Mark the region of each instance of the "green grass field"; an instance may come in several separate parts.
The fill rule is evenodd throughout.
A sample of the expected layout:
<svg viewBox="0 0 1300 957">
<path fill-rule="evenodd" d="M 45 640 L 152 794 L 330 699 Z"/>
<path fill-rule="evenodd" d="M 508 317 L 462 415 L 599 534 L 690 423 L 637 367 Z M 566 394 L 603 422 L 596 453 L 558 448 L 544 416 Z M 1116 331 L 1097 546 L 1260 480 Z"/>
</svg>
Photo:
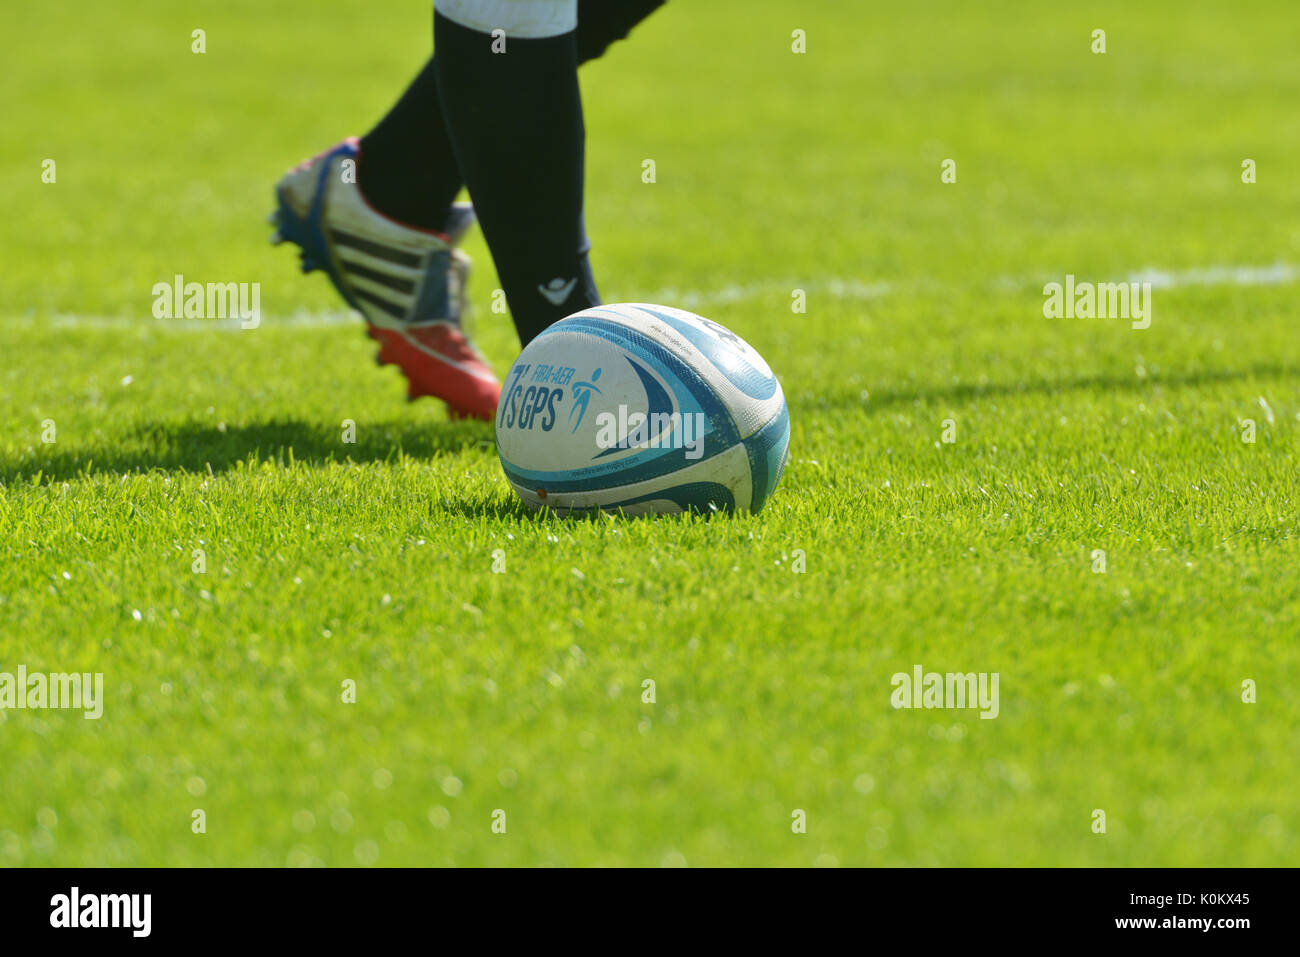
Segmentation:
<svg viewBox="0 0 1300 957">
<path fill-rule="evenodd" d="M 1300 307 L 1300 65 L 1293 46 L 1300 15 L 1289 2 L 889 4 L 674 1 L 582 74 L 588 127 L 588 222 L 603 296 L 684 306 L 733 327 L 780 373 L 792 415 L 791 465 L 760 516 L 644 520 L 531 517 L 499 472 L 490 425 L 449 424 L 438 402 L 406 403 L 399 373 L 372 365 L 372 345 L 321 276 L 300 277 L 291 253 L 265 245 L 272 184 L 285 167 L 374 122 L 429 52 L 429 4 L 137 0 L 123 9 L 52 0 L 7 11 L 13 41 L 0 83 L 5 119 L 0 288 L 0 670 L 103 672 L 105 713 L 0 710 L 0 865 L 1042 865 L 1280 865 L 1300 857 Z M 1154 275 L 1152 323 L 1043 317 L 1043 284 L 1069 274 L 1098 283 Z M 152 285 L 179 273 L 194 281 L 260 282 L 262 325 L 152 318 Z M 925 670 L 1000 674 L 1000 714 L 891 708 L 892 674 Z M 488 309 L 496 277 L 479 232 L 472 234 L 476 339 L 503 373 L 519 349 L 509 319 Z M 191 53 L 191 30 L 206 29 L 207 53 Z M 792 30 L 806 30 L 807 53 L 791 52 Z"/>
</svg>

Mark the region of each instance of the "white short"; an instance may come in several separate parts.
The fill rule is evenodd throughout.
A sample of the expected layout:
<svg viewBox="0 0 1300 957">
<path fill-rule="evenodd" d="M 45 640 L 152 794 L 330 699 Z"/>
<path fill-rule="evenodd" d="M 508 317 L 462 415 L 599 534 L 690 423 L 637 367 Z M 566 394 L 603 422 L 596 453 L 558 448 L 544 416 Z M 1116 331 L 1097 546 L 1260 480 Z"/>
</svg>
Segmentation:
<svg viewBox="0 0 1300 957">
<path fill-rule="evenodd" d="M 438 13 L 463 26 L 488 34 L 497 29 L 503 30 L 508 38 L 534 39 L 557 36 L 574 31 L 577 23 L 577 0 L 435 0 L 435 8 Z"/>
</svg>

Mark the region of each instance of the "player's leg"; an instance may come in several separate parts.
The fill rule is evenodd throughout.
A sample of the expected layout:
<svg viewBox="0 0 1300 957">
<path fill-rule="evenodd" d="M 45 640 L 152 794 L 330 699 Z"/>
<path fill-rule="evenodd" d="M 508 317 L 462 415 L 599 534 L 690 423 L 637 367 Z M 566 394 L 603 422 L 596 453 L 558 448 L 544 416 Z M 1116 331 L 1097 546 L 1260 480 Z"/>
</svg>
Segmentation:
<svg viewBox="0 0 1300 957">
<path fill-rule="evenodd" d="M 442 232 L 454 198 L 464 184 L 443 119 L 432 56 L 388 113 L 371 131 L 361 138 L 361 161 L 357 172 L 363 194 L 377 210 L 403 223 Z M 601 57 L 611 44 L 626 37 L 632 29 L 666 0 L 579 0 L 576 36 L 579 64 Z"/>
<path fill-rule="evenodd" d="M 464 185 L 443 119 L 432 57 L 378 124 L 360 140 L 361 156 L 358 173 L 360 187 L 367 199 L 378 211 L 395 219 L 421 228 L 442 231 L 454 199 Z"/>
<path fill-rule="evenodd" d="M 577 52 L 579 65 L 601 57 L 614 42 L 625 39 L 633 28 L 666 2 L 666 0 L 578 0 Z"/>
<path fill-rule="evenodd" d="M 408 398 L 431 395 L 445 399 L 452 414 L 491 420 L 499 394 L 499 383 L 460 325 L 469 260 L 454 246 L 474 220 L 470 206 L 450 203 L 460 186 L 459 168 L 442 119 L 436 67 L 432 61 L 367 141 L 347 140 L 288 173 L 277 186 L 276 242 L 290 240 L 302 248 L 303 270 L 324 269 L 347 302 L 366 317 L 369 335 L 380 343 L 379 362 L 397 364 L 409 381 Z M 493 253 L 507 268 L 499 267 L 523 342 L 572 309 L 564 307 L 583 275 L 587 303 L 595 301 L 581 230 L 581 138 L 579 133 L 576 157 L 578 223 L 571 256 L 559 258 L 581 262 L 569 280 L 552 273 L 549 279 L 521 283 L 519 265 L 539 244 Z M 593 9 L 589 32 L 579 41 L 588 56 L 597 56 L 658 5 L 662 0 L 628 0 L 615 11 Z M 510 235 L 508 208 L 490 200 L 495 224 L 487 237 Z M 517 212 L 529 226 L 529 209 Z M 531 290 L 535 303 L 519 291 Z"/>
<path fill-rule="evenodd" d="M 445 123 L 523 345 L 557 319 L 598 302 L 582 220 L 584 128 L 577 73 L 576 0 L 444 0 L 435 11 L 435 64 Z"/>
</svg>

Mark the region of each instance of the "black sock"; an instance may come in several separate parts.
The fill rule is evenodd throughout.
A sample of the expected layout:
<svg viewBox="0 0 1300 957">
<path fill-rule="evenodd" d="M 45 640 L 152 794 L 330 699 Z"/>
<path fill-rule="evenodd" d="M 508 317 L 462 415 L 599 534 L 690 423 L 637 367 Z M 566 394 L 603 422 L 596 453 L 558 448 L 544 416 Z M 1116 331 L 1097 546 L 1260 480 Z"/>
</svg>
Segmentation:
<svg viewBox="0 0 1300 957">
<path fill-rule="evenodd" d="M 361 139 L 362 152 L 358 172 L 359 184 L 368 201 L 382 214 L 410 225 L 442 232 L 449 207 L 463 183 L 445 126 L 437 88 L 436 71 L 432 57 L 385 117 Z M 579 64 L 599 57 L 614 41 L 624 38 L 634 26 L 663 4 L 664 0 L 622 0 L 618 4 L 603 0 L 579 0 L 577 38 Z"/>
<path fill-rule="evenodd" d="M 664 0 L 578 0 L 577 9 L 578 18 L 576 31 L 579 64 L 599 58 L 614 41 L 624 39 L 632 29 L 666 1 Z"/>
<path fill-rule="evenodd" d="M 361 154 L 358 169 L 358 183 L 364 196 L 378 211 L 391 218 L 419 228 L 443 231 L 451 202 L 462 187 L 462 179 L 442 117 L 434 63 L 431 59 L 380 123 L 361 139 Z"/>
<path fill-rule="evenodd" d="M 435 12 L 436 72 L 444 119 L 523 345 L 559 318 L 599 302 L 587 257 L 587 243 L 582 222 L 584 130 L 577 74 L 576 38 L 573 33 L 538 39 L 508 38 L 505 53 L 493 53 L 493 37 L 460 25 Z"/>
</svg>

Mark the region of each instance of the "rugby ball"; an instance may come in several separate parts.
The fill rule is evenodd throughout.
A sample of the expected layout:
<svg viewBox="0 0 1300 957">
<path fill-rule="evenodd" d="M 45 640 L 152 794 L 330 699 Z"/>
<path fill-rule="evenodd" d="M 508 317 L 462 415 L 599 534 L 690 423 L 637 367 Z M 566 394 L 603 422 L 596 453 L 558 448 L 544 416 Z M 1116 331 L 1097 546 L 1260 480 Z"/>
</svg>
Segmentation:
<svg viewBox="0 0 1300 957">
<path fill-rule="evenodd" d="M 789 418 L 781 386 L 765 361 L 743 340 L 719 324 L 689 312 L 660 305 L 625 303 L 588 308 L 553 324 L 529 343 L 508 372 L 495 419 L 496 446 L 506 478 L 526 505 L 563 512 L 601 509 L 629 514 L 760 510 L 778 483 L 788 456 Z"/>
</svg>

